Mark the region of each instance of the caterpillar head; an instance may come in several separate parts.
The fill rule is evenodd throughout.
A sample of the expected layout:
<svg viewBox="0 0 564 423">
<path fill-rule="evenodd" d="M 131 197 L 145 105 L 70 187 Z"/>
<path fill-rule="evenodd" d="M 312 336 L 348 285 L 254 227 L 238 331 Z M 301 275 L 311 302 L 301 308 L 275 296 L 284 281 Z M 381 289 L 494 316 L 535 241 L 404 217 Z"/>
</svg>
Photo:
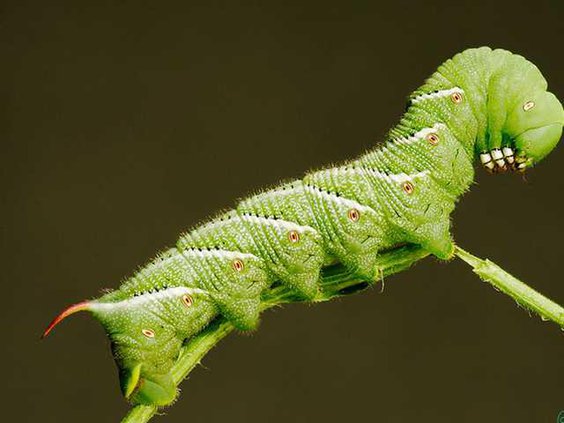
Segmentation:
<svg viewBox="0 0 564 423">
<path fill-rule="evenodd" d="M 562 105 L 555 95 L 546 91 L 539 91 L 535 93 L 521 96 L 520 100 L 509 113 L 505 126 L 505 133 L 511 140 L 515 152 L 514 167 L 521 171 L 535 165 L 550 153 L 556 146 L 561 138 L 564 121 L 564 111 Z"/>
</svg>

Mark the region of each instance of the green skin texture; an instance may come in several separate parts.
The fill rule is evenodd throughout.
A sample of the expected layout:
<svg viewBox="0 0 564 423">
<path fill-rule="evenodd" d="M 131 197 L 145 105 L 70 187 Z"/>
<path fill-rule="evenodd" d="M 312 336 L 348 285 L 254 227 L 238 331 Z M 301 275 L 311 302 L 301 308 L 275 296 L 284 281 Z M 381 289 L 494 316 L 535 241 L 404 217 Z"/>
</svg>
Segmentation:
<svg viewBox="0 0 564 423">
<path fill-rule="evenodd" d="M 381 276 L 380 264 L 390 250 L 406 244 L 417 244 L 443 261 L 453 257 L 454 245 L 450 232 L 450 215 L 459 196 L 468 189 L 474 178 L 473 163 L 480 153 L 503 147 L 511 147 L 528 167 L 535 165 L 553 149 L 561 138 L 564 112 L 559 100 L 547 90 L 547 83 L 537 68 L 522 57 L 503 50 L 483 47 L 465 51 L 448 60 L 412 95 L 406 112 L 397 126 L 390 131 L 385 144 L 342 166 L 308 173 L 304 178 L 258 194 L 240 202 L 235 208 L 183 235 L 176 245 L 140 270 L 117 290 L 90 302 L 87 307 L 107 330 L 119 371 L 122 391 L 131 402 L 159 406 L 172 403 L 178 393 L 169 373 L 183 343 L 221 314 L 241 330 L 252 330 L 258 325 L 261 294 L 275 283 L 283 284 L 306 299 L 314 300 L 319 293 L 318 282 L 321 268 L 338 261 L 364 280 L 375 283 Z M 420 96 L 455 88 L 462 89 L 462 101 L 456 102 L 450 96 L 432 95 L 419 101 L 411 101 Z M 431 127 L 439 142 L 431 143 L 423 136 L 408 142 L 397 142 L 411 136 Z M 525 112 L 524 104 L 534 100 L 535 106 Z"/>
</svg>

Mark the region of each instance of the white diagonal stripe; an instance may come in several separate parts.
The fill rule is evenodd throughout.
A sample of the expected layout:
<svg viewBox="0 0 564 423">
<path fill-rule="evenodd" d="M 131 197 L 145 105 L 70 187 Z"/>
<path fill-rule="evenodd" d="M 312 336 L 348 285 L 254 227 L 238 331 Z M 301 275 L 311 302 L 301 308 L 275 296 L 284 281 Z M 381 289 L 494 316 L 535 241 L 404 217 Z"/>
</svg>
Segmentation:
<svg viewBox="0 0 564 423">
<path fill-rule="evenodd" d="M 412 174 L 401 173 L 397 174 L 390 174 L 373 169 L 369 168 L 360 168 L 338 168 L 337 171 L 341 173 L 351 173 L 356 175 L 369 174 L 374 177 L 378 178 L 385 179 L 391 182 L 402 183 L 408 181 L 412 182 L 416 179 L 428 177 L 430 172 L 427 170 Z"/>
<path fill-rule="evenodd" d="M 201 250 L 188 248 L 181 251 L 184 256 L 189 256 L 206 259 L 204 258 L 215 257 L 224 258 L 229 260 L 242 259 L 257 259 L 257 256 L 252 254 L 235 251 L 223 250 L 207 250 L 203 249 Z"/>
<path fill-rule="evenodd" d="M 159 292 L 147 293 L 124 300 L 116 302 L 92 302 L 90 306 L 89 306 L 91 310 L 96 311 L 110 310 L 122 307 L 132 307 L 141 306 L 150 302 L 178 298 L 185 294 L 191 295 L 194 294 L 201 294 L 208 295 L 207 291 L 196 288 L 192 288 L 181 286 L 159 290 Z"/>
<path fill-rule="evenodd" d="M 428 170 L 412 174 L 398 173 L 400 174 L 389 174 L 375 170 L 369 169 L 365 169 L 365 171 L 375 177 L 385 179 L 391 182 L 400 183 L 408 182 L 413 182 L 415 179 L 424 178 L 428 176 L 430 172 Z"/>
<path fill-rule="evenodd" d="M 373 210 L 369 207 L 361 204 L 353 200 L 339 196 L 330 192 L 310 186 L 306 186 L 306 190 L 310 192 L 313 196 L 320 196 L 324 197 L 329 198 L 334 202 L 345 208 L 353 209 L 357 209 L 361 212 L 367 212 Z"/>
<path fill-rule="evenodd" d="M 437 123 L 429 128 L 424 128 L 420 130 L 413 135 L 409 137 L 404 137 L 392 139 L 391 141 L 397 144 L 402 144 L 406 145 L 414 143 L 425 139 L 430 134 L 446 128 L 446 125 L 442 123 Z"/>
<path fill-rule="evenodd" d="M 245 214 L 241 218 L 248 222 L 254 222 L 256 223 L 277 226 L 286 230 L 295 230 L 301 233 L 309 232 L 318 233 L 315 229 L 309 226 L 304 225 L 300 225 L 296 223 L 279 219 L 273 219 Z"/>
<path fill-rule="evenodd" d="M 422 94 L 415 97 L 411 99 L 411 104 L 416 104 L 420 102 L 437 98 L 441 98 L 449 96 L 455 93 L 464 94 L 464 92 L 460 87 L 455 87 L 450 89 L 440 90 L 436 92 Z"/>
</svg>

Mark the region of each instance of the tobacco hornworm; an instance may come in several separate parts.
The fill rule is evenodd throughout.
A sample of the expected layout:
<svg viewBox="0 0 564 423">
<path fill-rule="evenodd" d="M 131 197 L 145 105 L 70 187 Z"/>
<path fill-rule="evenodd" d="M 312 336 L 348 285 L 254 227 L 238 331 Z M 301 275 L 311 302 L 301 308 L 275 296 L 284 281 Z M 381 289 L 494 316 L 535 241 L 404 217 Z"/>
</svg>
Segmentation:
<svg viewBox="0 0 564 423">
<path fill-rule="evenodd" d="M 242 201 L 234 208 L 182 235 L 177 244 L 140 269 L 117 290 L 67 308 L 49 325 L 44 335 L 68 315 L 83 310 L 91 312 L 107 331 L 118 368 L 123 395 L 134 403 L 165 405 L 174 400 L 177 391 L 169 372 L 184 341 L 199 332 L 220 314 L 242 330 L 251 330 L 257 326 L 262 294 L 274 284 L 282 284 L 304 299 L 314 300 L 319 294 L 320 269 L 338 261 L 357 276 L 369 282 L 379 281 L 383 261 L 388 252 L 407 244 L 419 246 L 444 261 L 452 257 L 454 246 L 450 233 L 450 215 L 459 196 L 468 189 L 474 178 L 473 163 L 476 158 L 490 172 L 523 171 L 535 165 L 553 149 L 560 139 L 564 122 L 564 111 L 558 99 L 547 90 L 547 84 L 537 67 L 522 57 L 503 50 L 484 47 L 467 50 L 446 61 L 427 81 L 410 96 L 405 114 L 387 136 L 384 144 L 343 165 L 309 173 L 302 178 L 263 192 Z"/>
</svg>

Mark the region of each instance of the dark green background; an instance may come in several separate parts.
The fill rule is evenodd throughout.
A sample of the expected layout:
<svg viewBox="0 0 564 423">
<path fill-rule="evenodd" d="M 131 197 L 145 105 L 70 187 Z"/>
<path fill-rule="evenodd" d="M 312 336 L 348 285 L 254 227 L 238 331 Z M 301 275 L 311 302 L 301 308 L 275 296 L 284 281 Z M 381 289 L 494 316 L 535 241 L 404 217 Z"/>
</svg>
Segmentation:
<svg viewBox="0 0 564 423">
<path fill-rule="evenodd" d="M 39 336 L 50 319 L 67 304 L 97 295 L 101 288 L 118 286 L 119 281 L 198 221 L 259 188 L 357 155 L 374 145 L 402 114 L 406 96 L 446 59 L 466 47 L 485 45 L 504 47 L 524 55 L 540 67 L 557 96 L 564 99 L 564 1 L 438 1 L 430 3 L 393 0 L 384 5 L 374 2 L 339 3 L 235 2 L 91 2 L 16 2 L 2 5 L 0 32 L 1 45 L 2 269 L 2 422 L 116 422 L 126 413 L 104 332 L 86 313 L 66 322 L 48 339 L 40 343 Z M 292 305 L 265 314 L 259 331 L 251 336 L 232 336 L 206 357 L 203 364 L 182 387 L 181 399 L 158 422 L 332 422 L 355 421 L 394 422 L 553 422 L 564 405 L 564 335 L 554 324 L 541 322 L 473 276 L 469 268 L 457 261 L 447 264 L 428 259 L 407 272 L 387 279 L 383 294 L 376 290 L 317 306 Z M 524 180 L 519 175 L 490 176 L 478 170 L 477 183 L 456 209 L 453 228 L 457 241 L 472 252 L 489 257 L 554 299 L 564 302 L 562 271 L 564 150 L 562 146 Z"/>
</svg>

